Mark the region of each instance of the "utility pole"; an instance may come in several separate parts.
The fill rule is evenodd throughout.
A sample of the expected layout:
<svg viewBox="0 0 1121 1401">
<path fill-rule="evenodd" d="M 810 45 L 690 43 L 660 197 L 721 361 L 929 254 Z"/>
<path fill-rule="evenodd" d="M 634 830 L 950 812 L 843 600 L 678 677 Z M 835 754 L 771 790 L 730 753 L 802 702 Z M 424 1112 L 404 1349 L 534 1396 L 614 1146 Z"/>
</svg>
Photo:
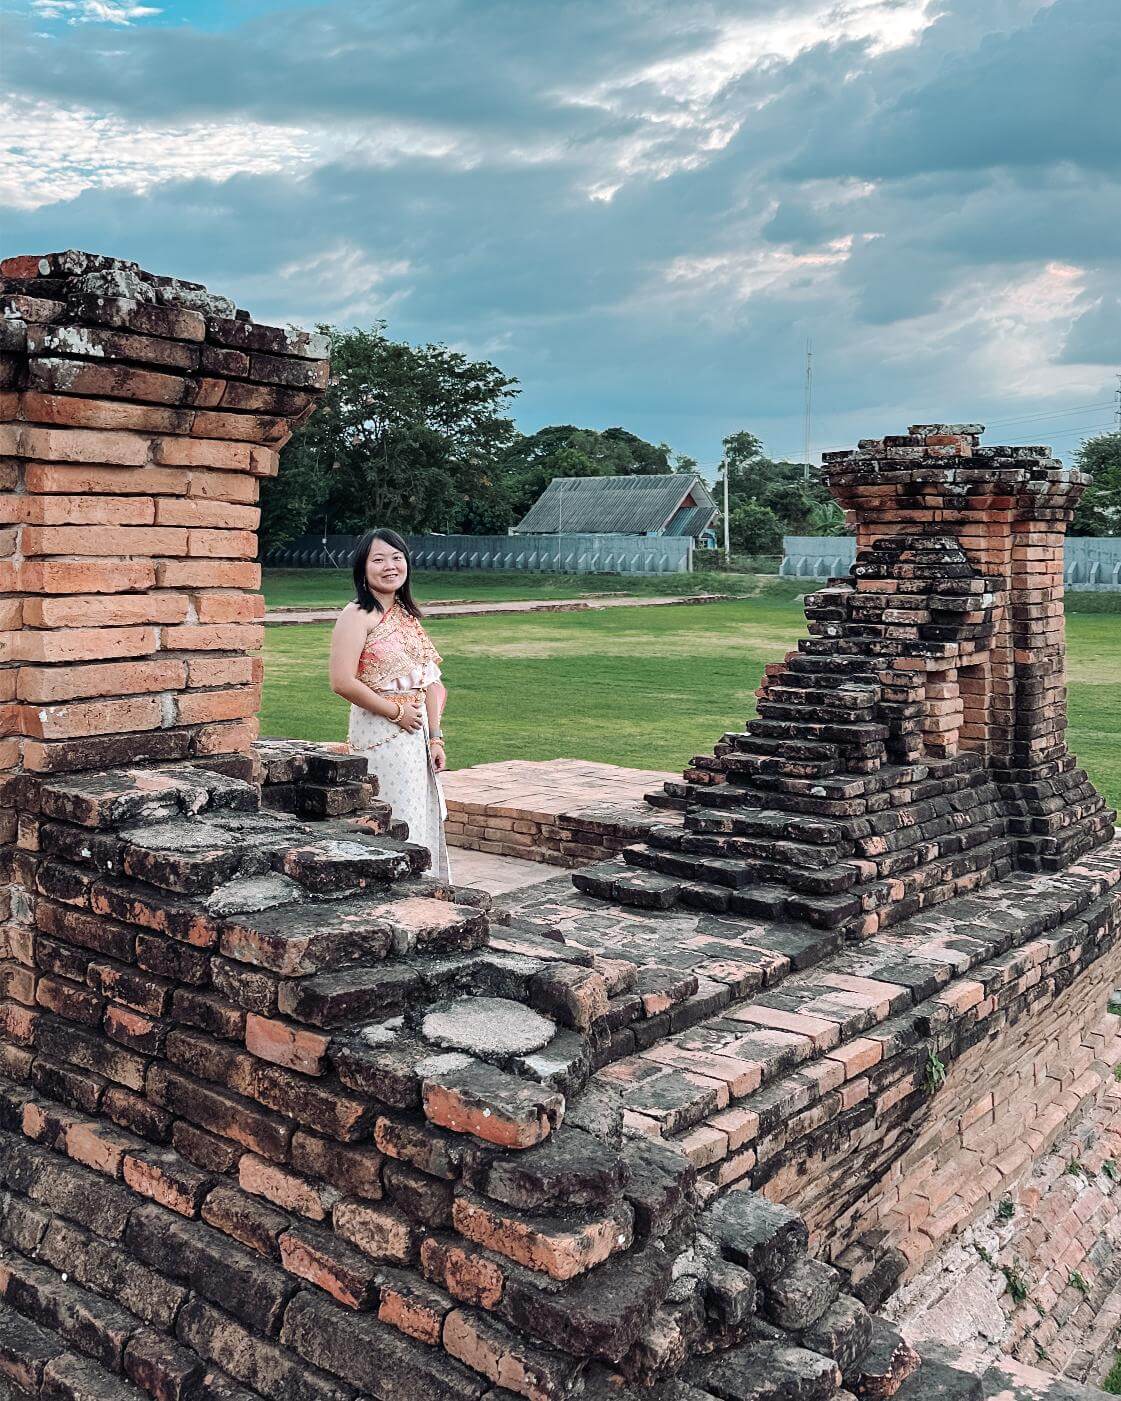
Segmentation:
<svg viewBox="0 0 1121 1401">
<path fill-rule="evenodd" d="M 1117 372 L 1117 386 L 1114 393 L 1115 405 L 1114 417 L 1115 425 L 1114 431 L 1121 434 L 1121 372 Z"/>
<path fill-rule="evenodd" d="M 729 473 L 730 469 L 727 457 L 725 457 L 723 479 L 723 527 L 725 563 L 729 568 L 731 561 L 729 513 Z"/>
<path fill-rule="evenodd" d="M 803 442 L 803 479 L 809 481 L 812 413 L 812 340 L 807 336 L 805 358 L 804 403 Z"/>
</svg>

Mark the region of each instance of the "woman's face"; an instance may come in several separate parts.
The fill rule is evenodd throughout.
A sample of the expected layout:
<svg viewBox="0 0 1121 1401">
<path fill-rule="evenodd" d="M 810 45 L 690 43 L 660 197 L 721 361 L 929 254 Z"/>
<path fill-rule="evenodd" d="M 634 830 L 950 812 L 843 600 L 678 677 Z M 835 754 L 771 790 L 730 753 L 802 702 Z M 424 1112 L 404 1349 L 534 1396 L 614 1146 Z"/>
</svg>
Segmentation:
<svg viewBox="0 0 1121 1401">
<path fill-rule="evenodd" d="M 405 555 L 384 541 L 375 540 L 368 557 L 366 567 L 366 579 L 371 589 L 376 593 L 393 593 L 403 585 L 407 577 L 408 568 Z"/>
</svg>

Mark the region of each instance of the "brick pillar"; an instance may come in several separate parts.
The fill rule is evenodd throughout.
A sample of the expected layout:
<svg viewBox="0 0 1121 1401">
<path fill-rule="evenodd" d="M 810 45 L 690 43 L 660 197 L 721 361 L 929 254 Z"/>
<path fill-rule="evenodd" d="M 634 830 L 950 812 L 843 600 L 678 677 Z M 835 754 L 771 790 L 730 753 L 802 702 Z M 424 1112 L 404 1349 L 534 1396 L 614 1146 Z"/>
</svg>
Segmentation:
<svg viewBox="0 0 1121 1401">
<path fill-rule="evenodd" d="M 263 609 L 256 556 L 259 480 L 277 471 L 279 448 L 313 409 L 328 377 L 325 337 L 257 324 L 227 300 L 196 284 L 150 275 L 133 264 L 73 251 L 1 262 L 0 477 L 4 489 L 0 555 L 0 768 L 35 773 L 245 754 L 257 732 Z"/>
<path fill-rule="evenodd" d="M 985 596 L 992 636 L 953 680 L 960 690 L 962 722 L 960 743 L 981 753 L 1001 787 L 1019 838 L 1020 861 L 1027 866 L 1064 864 L 1080 851 L 1107 839 L 1112 817 L 1066 748 L 1065 653 L 1063 614 L 1063 544 L 1066 528 L 1089 477 L 1052 459 L 1049 448 L 981 446 L 982 425 L 913 425 L 907 434 L 860 442 L 856 451 L 825 454 L 824 476 L 837 500 L 855 519 L 858 551 L 875 551 L 878 542 L 927 536 L 957 542 L 990 590 Z"/>
</svg>

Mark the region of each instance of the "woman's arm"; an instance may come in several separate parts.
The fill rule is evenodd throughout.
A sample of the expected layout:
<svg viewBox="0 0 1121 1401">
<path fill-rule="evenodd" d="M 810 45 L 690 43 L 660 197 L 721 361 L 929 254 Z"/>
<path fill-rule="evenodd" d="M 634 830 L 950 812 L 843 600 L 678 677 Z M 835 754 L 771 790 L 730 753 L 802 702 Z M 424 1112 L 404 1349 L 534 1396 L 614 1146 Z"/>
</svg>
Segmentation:
<svg viewBox="0 0 1121 1401">
<path fill-rule="evenodd" d="M 440 681 L 428 686 L 425 699 L 430 736 L 435 736 L 429 741 L 434 770 L 440 773 L 446 766 L 446 749 L 442 737 L 438 737 L 441 726 L 441 718 L 446 700 L 446 690 Z"/>
<path fill-rule="evenodd" d="M 357 676 L 358 663 L 367 637 L 366 619 L 359 608 L 348 606 L 341 614 L 334 627 L 331 644 L 329 678 L 334 693 L 365 710 L 389 719 L 396 719 L 399 708 L 399 704 L 379 694 L 363 683 Z M 412 715 L 416 708 L 402 701 L 405 712 L 400 721 L 405 729 L 419 728 L 420 714 Z M 415 718 L 415 724 L 407 723 L 410 718 Z"/>
</svg>

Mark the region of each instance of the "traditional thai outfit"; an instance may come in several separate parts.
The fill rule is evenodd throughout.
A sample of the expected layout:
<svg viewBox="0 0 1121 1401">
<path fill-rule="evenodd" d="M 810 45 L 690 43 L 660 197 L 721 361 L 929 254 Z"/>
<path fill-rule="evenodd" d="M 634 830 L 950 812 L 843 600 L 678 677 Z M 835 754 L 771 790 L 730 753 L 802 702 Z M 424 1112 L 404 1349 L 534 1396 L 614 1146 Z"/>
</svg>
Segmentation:
<svg viewBox="0 0 1121 1401">
<path fill-rule="evenodd" d="M 408 824 L 409 840 L 427 846 L 432 856 L 431 874 L 441 879 L 451 877 L 444 831 L 446 805 L 432 761 L 425 699 L 428 687 L 441 682 L 440 657 L 419 621 L 395 603 L 371 629 L 359 659 L 357 678 L 390 701 L 414 701 L 420 708 L 422 727 L 411 734 L 387 718 L 351 705 L 348 741 L 353 752 L 365 756 L 370 774 L 378 780 L 379 796 L 391 805 L 394 818 Z"/>
</svg>

